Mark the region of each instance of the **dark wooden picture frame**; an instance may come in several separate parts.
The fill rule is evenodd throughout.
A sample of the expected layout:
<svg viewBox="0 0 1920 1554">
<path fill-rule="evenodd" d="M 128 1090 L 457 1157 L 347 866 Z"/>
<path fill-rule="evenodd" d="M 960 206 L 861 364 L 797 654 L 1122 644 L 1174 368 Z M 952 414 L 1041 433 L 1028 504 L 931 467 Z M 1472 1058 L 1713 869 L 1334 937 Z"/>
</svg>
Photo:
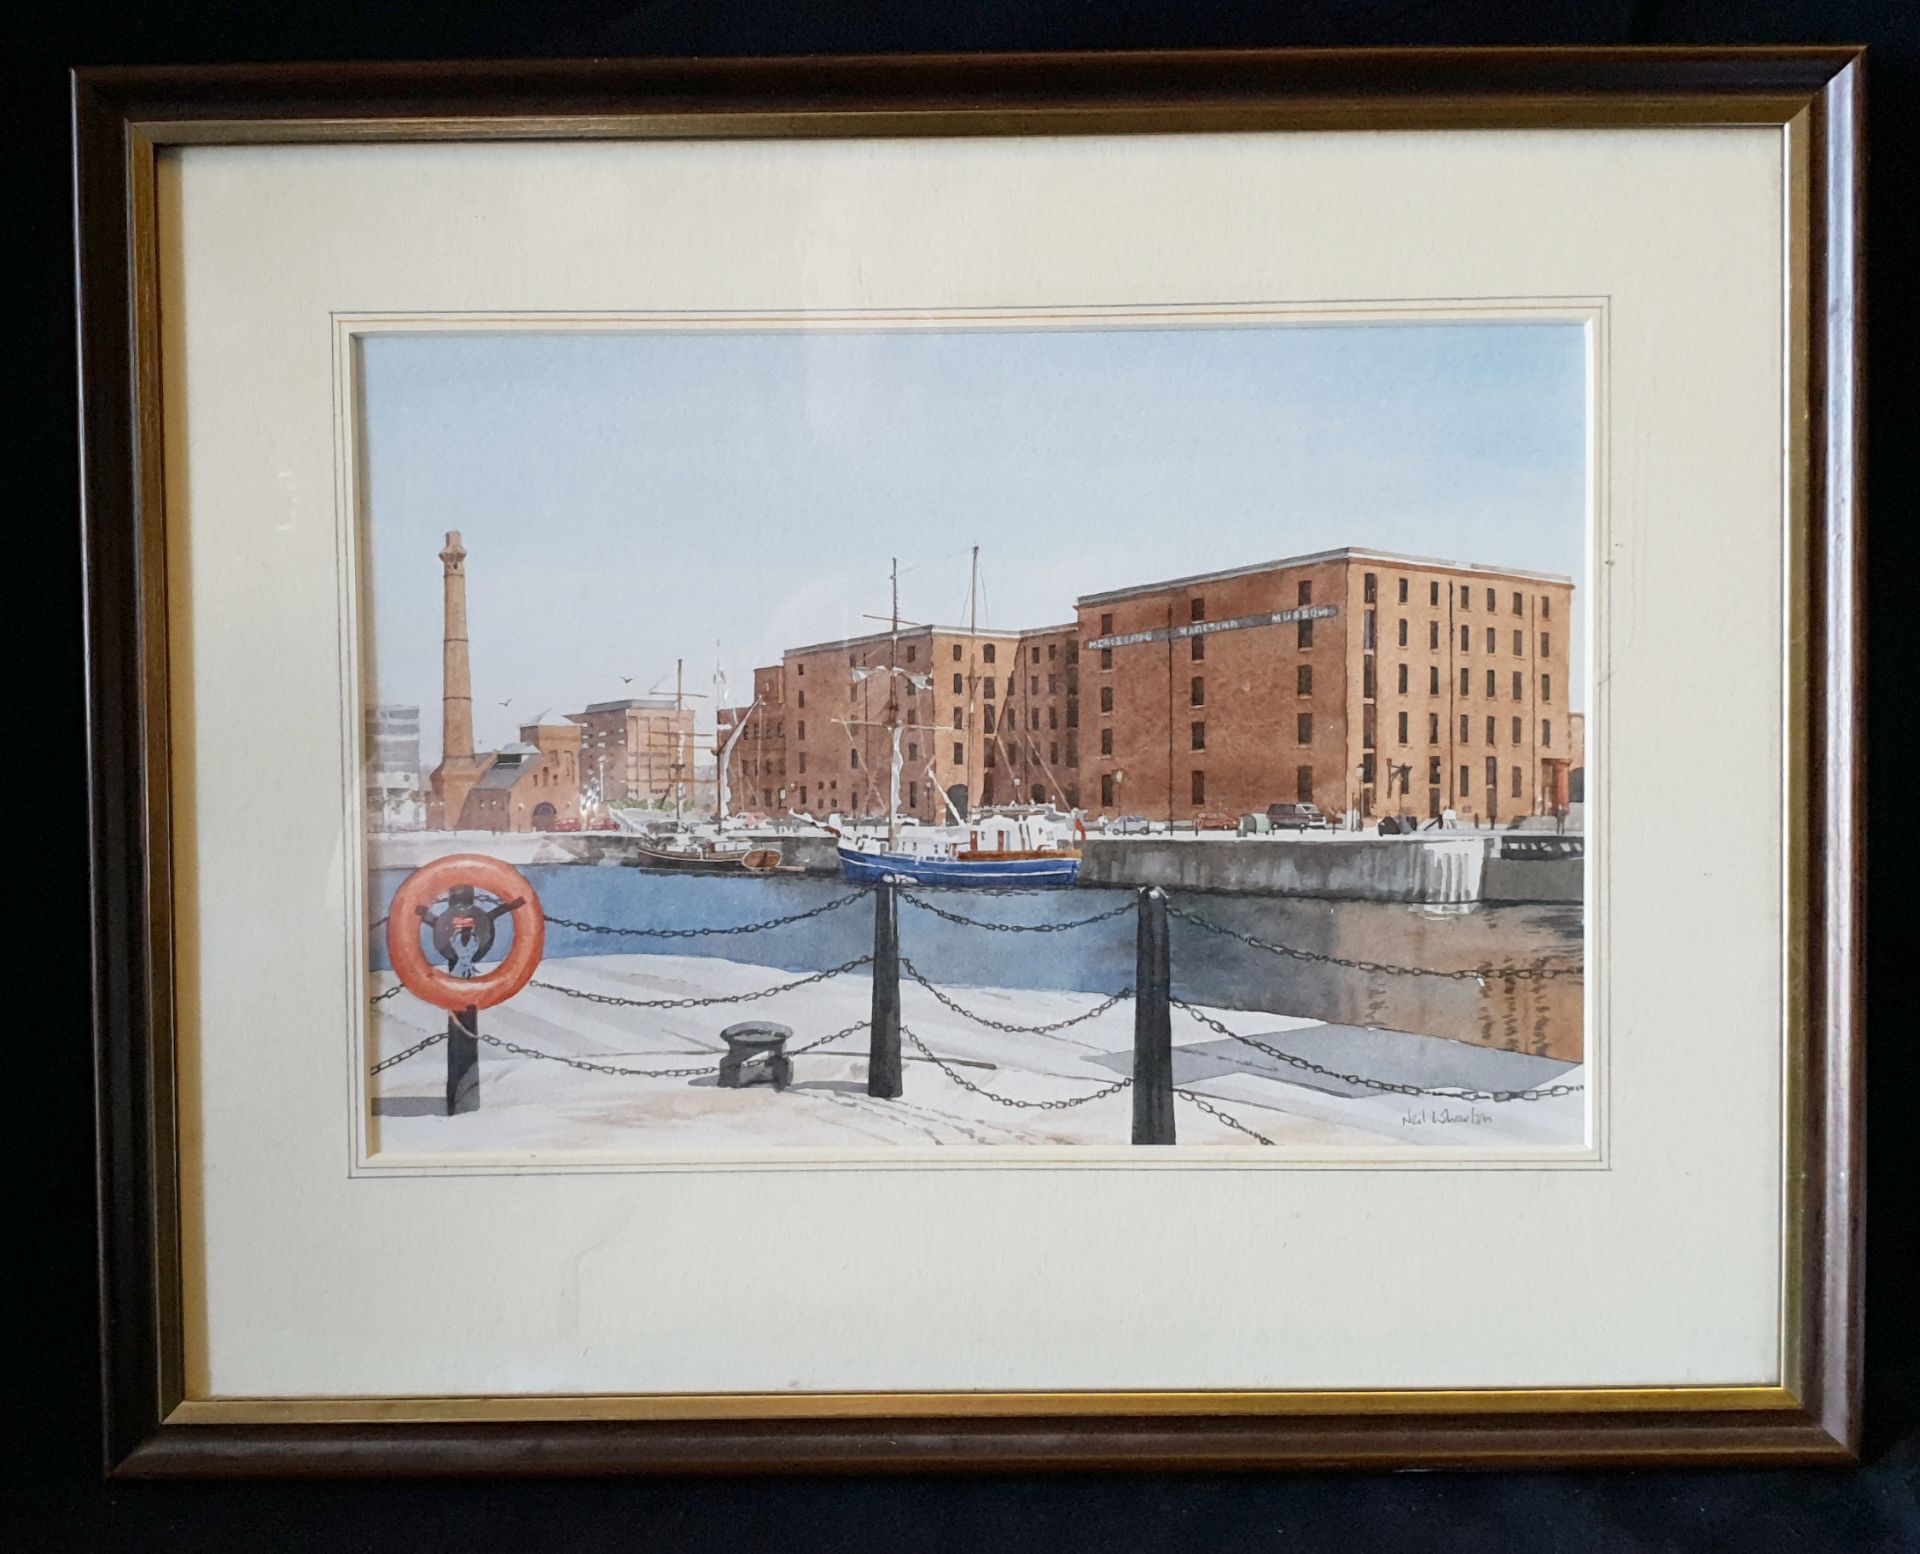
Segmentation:
<svg viewBox="0 0 1920 1554">
<path fill-rule="evenodd" d="M 1863 56 L 1849 48 L 1706 50 L 1471 50 L 81 70 L 73 88 L 79 284 L 105 1456 L 111 1472 L 134 1476 L 1072 1467 L 1241 1467 L 1849 1460 L 1859 1434 L 1862 1170 L 1862 850 L 1863 732 L 1860 344 Z M 1665 1388 L 1609 1395 L 1438 1393 L 1417 1409 L 1347 1397 L 1340 1407 L 1242 1412 L 883 1412 L 771 1417 L 199 1422 L 184 1404 L 180 1208 L 175 1139 L 175 1032 L 155 168 L 164 147 L 193 144 L 517 138 L 893 135 L 1661 124 L 1782 126 L 1805 137 L 1806 266 L 1795 308 L 1805 365 L 1798 497 L 1805 515 L 1806 726 L 1798 749 L 1800 884 L 1791 930 L 1803 983 L 1789 1038 L 1786 1384 L 1749 1400 Z"/>
</svg>

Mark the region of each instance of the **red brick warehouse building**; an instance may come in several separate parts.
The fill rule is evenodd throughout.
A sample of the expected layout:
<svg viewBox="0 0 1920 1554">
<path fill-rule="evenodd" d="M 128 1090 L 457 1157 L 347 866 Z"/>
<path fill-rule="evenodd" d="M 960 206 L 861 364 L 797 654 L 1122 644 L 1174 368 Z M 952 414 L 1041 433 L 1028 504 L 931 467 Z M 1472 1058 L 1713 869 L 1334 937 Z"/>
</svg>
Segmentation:
<svg viewBox="0 0 1920 1554">
<path fill-rule="evenodd" d="M 1356 549 L 1343 549 L 1088 595 L 1078 600 L 1076 624 L 1012 632 L 919 626 L 789 649 L 780 665 L 755 670 L 756 710 L 724 709 L 716 748 L 742 717 L 749 721 L 731 756 L 730 781 L 737 803 L 821 813 L 880 814 L 887 808 L 890 718 L 903 726 L 900 813 L 930 823 L 978 804 L 1053 803 L 1098 815 L 1180 819 L 1260 812 L 1273 802 L 1310 801 L 1327 811 L 1431 817 L 1451 808 L 1467 823 L 1549 812 L 1568 801 L 1571 770 L 1582 764 L 1569 698 L 1572 579 L 1556 575 Z"/>
<path fill-rule="evenodd" d="M 1541 813 L 1565 803 L 1571 756 L 1569 646 L 1573 582 L 1564 576 L 1348 548 L 1089 595 L 1078 601 L 1087 714 L 1080 775 L 1092 811 L 1170 819 L 1256 812 L 1277 801 L 1311 801 L 1330 813 L 1436 815 L 1450 807 L 1468 823 Z"/>
<path fill-rule="evenodd" d="M 1065 625 L 1004 633 L 922 625 L 787 650 L 780 665 L 755 670 L 756 707 L 722 709 L 716 749 L 743 718 L 747 724 L 730 757 L 729 785 L 738 802 L 810 812 L 876 815 L 886 812 L 891 771 L 891 723 L 901 725 L 900 814 L 933 824 L 970 811 L 972 804 L 1080 803 L 1077 627 Z"/>
</svg>

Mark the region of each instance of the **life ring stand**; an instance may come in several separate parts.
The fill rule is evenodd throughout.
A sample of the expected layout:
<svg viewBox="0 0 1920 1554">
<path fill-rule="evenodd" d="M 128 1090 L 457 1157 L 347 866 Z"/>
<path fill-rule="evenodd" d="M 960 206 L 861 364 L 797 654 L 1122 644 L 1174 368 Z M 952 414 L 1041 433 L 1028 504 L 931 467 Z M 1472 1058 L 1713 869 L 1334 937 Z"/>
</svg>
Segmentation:
<svg viewBox="0 0 1920 1554">
<path fill-rule="evenodd" d="M 1088 839 L 1087 829 L 1082 818 L 1076 814 L 1073 819 L 1073 830 L 1080 843 L 1085 844 Z"/>
<path fill-rule="evenodd" d="M 455 854 L 436 859 L 415 870 L 401 885 L 390 905 L 386 928 L 388 956 L 401 983 L 424 1002 L 451 1011 L 494 1007 L 524 989 L 543 956 L 545 918 L 536 892 L 522 875 L 500 860 L 479 854 Z M 494 968 L 465 979 L 432 965 L 421 942 L 422 921 L 430 921 L 435 904 L 459 886 L 492 896 L 511 913 L 513 941 L 505 957 Z"/>
</svg>

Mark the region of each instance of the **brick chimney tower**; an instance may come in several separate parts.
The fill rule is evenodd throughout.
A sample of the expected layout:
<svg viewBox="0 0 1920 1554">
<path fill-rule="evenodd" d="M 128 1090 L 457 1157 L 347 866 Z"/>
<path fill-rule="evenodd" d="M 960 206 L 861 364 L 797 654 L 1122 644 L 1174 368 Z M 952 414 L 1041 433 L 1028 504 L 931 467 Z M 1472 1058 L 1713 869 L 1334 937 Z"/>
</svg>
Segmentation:
<svg viewBox="0 0 1920 1554">
<path fill-rule="evenodd" d="M 428 808 L 428 826 L 432 829 L 457 829 L 470 791 L 492 759 L 475 757 L 464 564 L 466 556 L 458 531 L 451 531 L 439 556 L 443 566 L 443 733 L 441 762 L 431 775 Z"/>
<path fill-rule="evenodd" d="M 443 564 L 443 764 L 470 764 L 474 752 L 471 685 L 464 564 L 466 556 L 459 531 L 450 531 L 439 557 Z"/>
</svg>

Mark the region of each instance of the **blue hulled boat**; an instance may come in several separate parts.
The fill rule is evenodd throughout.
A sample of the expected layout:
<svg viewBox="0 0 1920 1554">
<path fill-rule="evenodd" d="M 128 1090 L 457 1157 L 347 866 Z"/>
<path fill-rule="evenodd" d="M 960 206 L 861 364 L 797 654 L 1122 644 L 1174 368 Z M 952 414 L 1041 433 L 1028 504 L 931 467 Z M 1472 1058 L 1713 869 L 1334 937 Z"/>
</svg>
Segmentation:
<svg viewBox="0 0 1920 1554">
<path fill-rule="evenodd" d="M 1039 852 L 1020 854 L 985 854 L 968 857 L 930 853 L 909 853 L 865 850 L 843 845 L 837 848 L 845 878 L 855 883 L 879 883 L 888 881 L 935 886 L 1008 887 L 1069 886 L 1076 883 L 1081 859 L 1077 852 Z"/>
</svg>

